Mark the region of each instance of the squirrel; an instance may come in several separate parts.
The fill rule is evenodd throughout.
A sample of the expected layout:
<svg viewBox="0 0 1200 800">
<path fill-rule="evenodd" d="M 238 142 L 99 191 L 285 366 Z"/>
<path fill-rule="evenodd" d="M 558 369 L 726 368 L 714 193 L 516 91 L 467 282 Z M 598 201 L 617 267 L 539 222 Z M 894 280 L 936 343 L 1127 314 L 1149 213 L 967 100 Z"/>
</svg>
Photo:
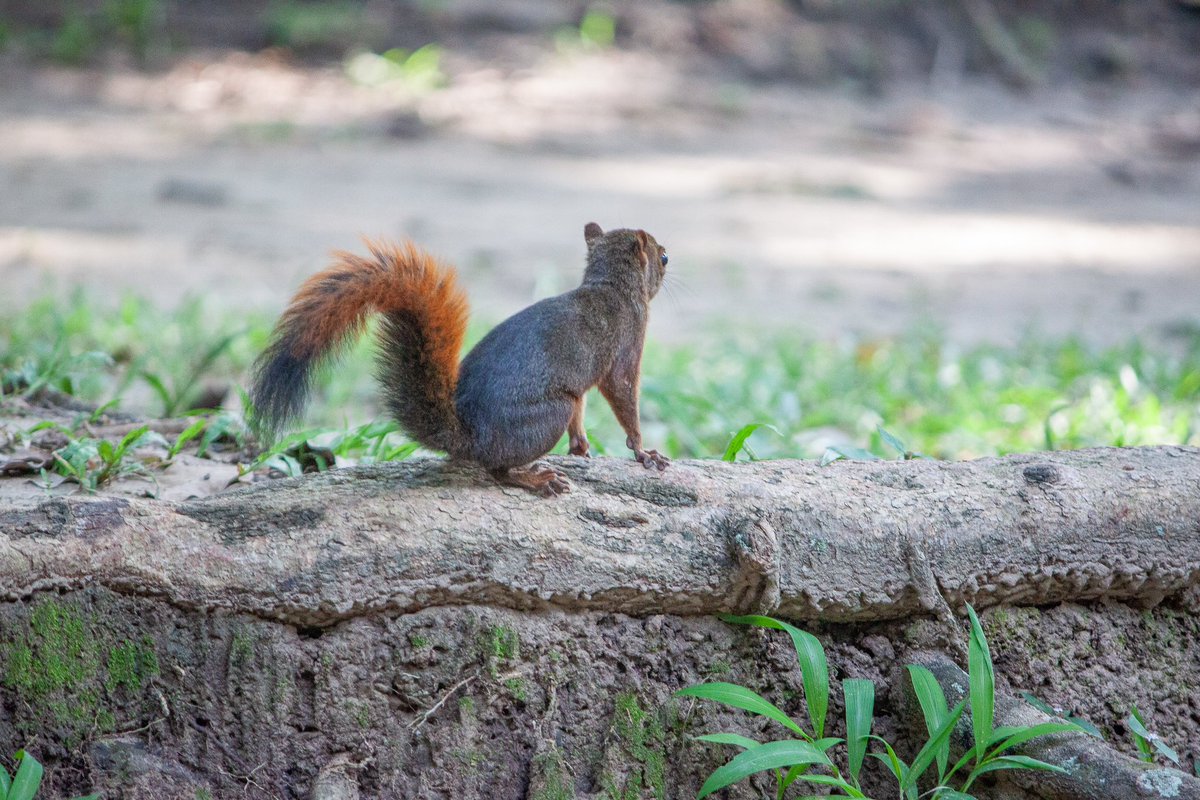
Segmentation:
<svg viewBox="0 0 1200 800">
<path fill-rule="evenodd" d="M 361 333 L 370 314 L 383 316 L 378 331 L 377 376 L 387 408 L 410 438 L 453 459 L 478 463 L 500 482 L 550 497 L 570 490 L 566 476 L 555 468 L 530 464 L 547 453 L 567 431 L 570 455 L 588 457 L 589 444 L 583 423 L 587 390 L 598 386 L 627 435 L 627 445 L 643 466 L 664 471 L 670 460 L 654 450 L 643 449 L 638 412 L 640 369 L 649 305 L 664 281 L 668 259 L 666 250 L 644 230 L 616 229 L 606 233 L 593 221 L 583 229 L 589 255 L 580 287 L 533 304 L 496 326 L 459 362 L 468 316 L 468 302 L 453 268 L 410 242 L 395 244 L 364 239 L 370 258 L 337 250 L 329 267 L 306 280 L 281 316 L 254 368 L 251 395 L 253 429 L 269 438 L 302 413 L 317 365 L 333 357 Z"/>
</svg>

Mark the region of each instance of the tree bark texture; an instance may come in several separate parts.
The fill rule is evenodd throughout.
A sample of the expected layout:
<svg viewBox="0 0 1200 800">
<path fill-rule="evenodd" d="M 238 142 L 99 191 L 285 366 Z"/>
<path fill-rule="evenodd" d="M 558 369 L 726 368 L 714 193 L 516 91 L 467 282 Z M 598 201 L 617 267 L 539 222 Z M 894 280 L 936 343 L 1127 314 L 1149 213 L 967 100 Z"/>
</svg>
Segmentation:
<svg viewBox="0 0 1200 800">
<path fill-rule="evenodd" d="M 788 637 L 719 623 L 715 611 L 762 611 L 799 621 L 823 640 L 835 676 L 829 724 L 843 713 L 837 688 L 844 677 L 870 678 L 878 687 L 875 729 L 910 759 L 921 742 L 908 726 L 904 666 L 926 651 L 959 652 L 967 637 L 957 614 L 966 601 L 982 608 L 1000 682 L 1092 719 L 1129 750 L 1120 722 L 1134 703 L 1191 764 L 1200 735 L 1200 593 L 1200 449 L 1169 447 L 1039 454 L 957 463 L 683 462 L 659 475 L 626 460 L 555 459 L 574 481 L 571 495 L 547 500 L 498 486 L 473 469 L 428 459 L 266 482 L 204 500 L 175 503 L 101 496 L 19 500 L 0 508 L 0 715 L 0 751 L 28 745 L 48 766 L 50 795 L 103 790 L 107 798 L 495 798 L 533 800 L 694 797 L 705 776 L 733 753 L 689 738 L 702 732 L 737 731 L 765 740 L 788 735 L 743 713 L 672 696 L 677 689 L 703 680 L 726 680 L 752 687 L 798 720 L 805 719 L 800 677 Z M 874 798 L 894 795 L 876 764 L 863 785 Z M 731 790 L 730 798 L 762 797 L 770 782 L 760 778 Z M 1035 797 L 1040 788 L 1013 786 L 1004 797 Z"/>
<path fill-rule="evenodd" d="M 13 599 L 43 588 L 73 588 L 98 583 L 118 591 L 160 597 L 183 608 L 228 608 L 294 624 L 319 626 L 382 610 L 403 612 L 455 604 L 483 604 L 519 609 L 605 610 L 637 615 L 769 611 L 800 620 L 877 621 L 963 605 L 1031 604 L 1111 598 L 1151 605 L 1183 592 L 1193 602 L 1200 569 L 1200 451 L 1193 447 L 1085 450 L 955 462 L 840 462 L 823 468 L 810 462 L 684 462 L 652 475 L 626 459 L 558 459 L 576 487 L 568 496 L 548 500 L 496 486 L 474 470 L 431 460 L 350 469 L 263 484 L 196 502 L 77 497 L 19 501 L 0 513 L 0 593 Z"/>
</svg>

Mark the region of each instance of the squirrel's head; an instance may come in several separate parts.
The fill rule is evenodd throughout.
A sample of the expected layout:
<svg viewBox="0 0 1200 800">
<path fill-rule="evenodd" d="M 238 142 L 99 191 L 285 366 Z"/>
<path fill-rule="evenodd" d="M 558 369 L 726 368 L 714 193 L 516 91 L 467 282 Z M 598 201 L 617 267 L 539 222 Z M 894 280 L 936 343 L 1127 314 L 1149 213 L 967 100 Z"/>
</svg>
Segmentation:
<svg viewBox="0 0 1200 800">
<path fill-rule="evenodd" d="M 584 229 L 584 236 L 588 249 L 588 264 L 585 276 L 585 283 L 589 278 L 604 280 L 608 282 L 631 283 L 640 289 L 646 300 L 652 299 L 662 286 L 668 262 L 667 252 L 652 236 L 643 230 L 619 229 L 604 232 L 597 223 L 589 222 Z"/>
</svg>

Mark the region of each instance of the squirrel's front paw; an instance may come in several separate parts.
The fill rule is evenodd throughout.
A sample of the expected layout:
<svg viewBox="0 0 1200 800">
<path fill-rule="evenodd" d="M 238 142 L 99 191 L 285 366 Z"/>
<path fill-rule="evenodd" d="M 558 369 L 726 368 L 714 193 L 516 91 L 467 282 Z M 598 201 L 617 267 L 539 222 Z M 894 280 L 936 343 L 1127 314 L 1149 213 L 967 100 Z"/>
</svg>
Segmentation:
<svg viewBox="0 0 1200 800">
<path fill-rule="evenodd" d="M 657 467 L 659 471 L 664 471 L 670 462 L 669 458 L 659 453 L 655 450 L 634 450 L 634 458 L 647 469 Z"/>
<path fill-rule="evenodd" d="M 586 436 L 571 437 L 569 444 L 569 454 L 573 456 L 590 457 L 590 444 Z"/>
</svg>

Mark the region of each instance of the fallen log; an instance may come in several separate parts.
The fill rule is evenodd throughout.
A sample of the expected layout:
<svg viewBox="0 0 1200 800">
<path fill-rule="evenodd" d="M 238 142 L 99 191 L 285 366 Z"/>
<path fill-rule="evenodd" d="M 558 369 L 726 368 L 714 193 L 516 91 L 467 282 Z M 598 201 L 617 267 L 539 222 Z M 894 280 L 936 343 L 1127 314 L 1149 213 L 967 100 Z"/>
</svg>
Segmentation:
<svg viewBox="0 0 1200 800">
<path fill-rule="evenodd" d="M 1035 604 L 1108 598 L 1152 606 L 1171 596 L 1194 608 L 1200 601 L 1200 448 L 1158 447 L 1045 453 L 959 462 L 840 462 L 823 467 L 810 462 L 678 462 L 661 475 L 622 459 L 551 459 L 572 477 L 572 494 L 547 500 L 497 486 L 474 469 L 427 458 L 267 482 L 203 500 L 173 503 L 127 498 L 77 496 L 13 501 L 0 511 L 0 596 L 14 600 L 40 590 L 102 586 L 113 591 L 163 599 L 177 607 L 227 609 L 303 626 L 324 626 L 376 611 L 408 612 L 431 607 L 477 603 L 514 609 L 606 610 L 636 615 L 761 611 L 801 620 L 868 621 L 897 619 L 963 605 Z"/>
</svg>

